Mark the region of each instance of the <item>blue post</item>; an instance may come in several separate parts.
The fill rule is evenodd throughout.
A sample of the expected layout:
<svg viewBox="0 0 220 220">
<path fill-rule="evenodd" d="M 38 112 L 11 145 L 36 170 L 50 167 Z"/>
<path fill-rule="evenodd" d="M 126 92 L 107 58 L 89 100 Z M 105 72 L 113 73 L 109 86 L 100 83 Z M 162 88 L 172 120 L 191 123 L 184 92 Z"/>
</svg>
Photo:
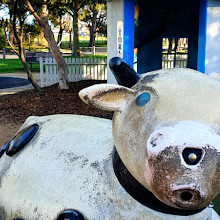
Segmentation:
<svg viewBox="0 0 220 220">
<path fill-rule="evenodd" d="M 197 66 L 197 70 L 201 72 L 205 73 L 205 65 L 206 47 L 206 37 L 207 19 L 207 0 L 200 0 L 200 6 L 199 23 L 199 28 L 198 45 L 198 49 Z"/>
<path fill-rule="evenodd" d="M 135 26 L 134 22 L 135 20 L 134 16 L 135 8 L 135 1 L 133 0 L 124 0 L 124 44 L 123 57 L 126 62 L 128 62 L 133 68 L 134 58 L 134 32 Z"/>
</svg>

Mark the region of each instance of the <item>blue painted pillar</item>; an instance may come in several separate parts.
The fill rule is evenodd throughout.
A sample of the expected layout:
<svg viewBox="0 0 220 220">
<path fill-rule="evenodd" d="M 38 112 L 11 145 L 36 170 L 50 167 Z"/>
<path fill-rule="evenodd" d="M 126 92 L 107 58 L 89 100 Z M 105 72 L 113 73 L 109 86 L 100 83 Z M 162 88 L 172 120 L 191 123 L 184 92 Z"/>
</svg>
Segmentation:
<svg viewBox="0 0 220 220">
<path fill-rule="evenodd" d="M 133 0 L 124 0 L 124 42 L 123 59 L 126 60 L 133 68 L 134 58 L 134 32 L 135 26 L 134 22 L 135 20 L 134 16 L 135 10 L 135 1 Z"/>
<path fill-rule="evenodd" d="M 206 37 L 207 19 L 207 0 L 200 0 L 200 7 L 199 24 L 199 28 L 198 45 L 198 49 L 197 66 L 197 70 L 201 72 L 205 73 L 205 65 L 206 47 Z"/>
</svg>

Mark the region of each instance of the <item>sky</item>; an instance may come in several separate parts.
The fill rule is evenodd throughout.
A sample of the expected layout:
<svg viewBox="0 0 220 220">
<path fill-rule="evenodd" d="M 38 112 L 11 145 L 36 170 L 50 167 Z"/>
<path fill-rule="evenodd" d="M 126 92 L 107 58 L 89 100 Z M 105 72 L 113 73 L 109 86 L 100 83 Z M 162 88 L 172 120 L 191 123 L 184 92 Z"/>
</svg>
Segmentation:
<svg viewBox="0 0 220 220">
<path fill-rule="evenodd" d="M 0 19 L 4 18 L 9 19 L 9 12 L 8 8 L 3 8 L 5 9 L 0 9 Z M 30 24 L 33 23 L 34 16 L 33 15 L 29 15 L 31 16 L 28 16 L 26 22 Z"/>
</svg>

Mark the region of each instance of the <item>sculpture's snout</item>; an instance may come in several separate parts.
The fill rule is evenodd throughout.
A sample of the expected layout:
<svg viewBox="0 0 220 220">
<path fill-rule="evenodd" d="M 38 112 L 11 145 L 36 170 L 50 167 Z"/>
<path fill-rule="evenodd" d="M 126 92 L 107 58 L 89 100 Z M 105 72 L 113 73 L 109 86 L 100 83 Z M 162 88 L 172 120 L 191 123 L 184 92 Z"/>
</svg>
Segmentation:
<svg viewBox="0 0 220 220">
<path fill-rule="evenodd" d="M 201 208 L 200 205 L 205 199 L 207 199 L 205 195 L 206 195 L 205 193 L 200 190 L 196 188 L 190 187 L 184 186 L 186 187 L 176 187 L 171 190 L 170 195 L 170 202 L 175 206 L 184 209 L 197 209 Z"/>
<path fill-rule="evenodd" d="M 147 144 L 147 154 L 148 158 L 146 162 L 146 180 L 152 192 L 162 201 L 171 206 L 182 209 L 199 209 L 203 208 L 209 204 L 217 194 L 220 185 L 219 176 L 219 165 L 220 155 L 218 146 L 220 146 L 220 137 L 218 133 L 205 124 L 199 122 L 189 121 L 182 121 L 159 129 L 153 132 L 148 139 Z M 160 186 L 158 188 L 158 182 L 160 182 Z"/>
</svg>

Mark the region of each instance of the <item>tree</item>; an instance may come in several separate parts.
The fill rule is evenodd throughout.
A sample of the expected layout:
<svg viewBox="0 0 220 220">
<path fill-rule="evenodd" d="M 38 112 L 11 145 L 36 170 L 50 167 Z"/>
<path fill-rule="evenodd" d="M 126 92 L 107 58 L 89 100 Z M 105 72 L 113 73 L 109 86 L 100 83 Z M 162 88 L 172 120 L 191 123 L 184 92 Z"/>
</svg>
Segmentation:
<svg viewBox="0 0 220 220">
<path fill-rule="evenodd" d="M 14 51 L 18 56 L 22 63 L 26 71 L 28 76 L 28 80 L 32 83 L 33 87 L 39 92 L 40 92 L 40 88 L 38 85 L 31 72 L 26 61 L 23 49 L 23 35 L 25 19 L 27 18 L 27 10 L 23 6 L 23 2 L 22 2 L 18 0 L 6 0 L 4 3 L 8 5 L 8 7 L 12 10 L 11 12 L 11 16 L 10 21 L 12 21 L 13 31 L 15 37 L 19 48 L 19 51 L 16 51 L 13 45 L 8 38 L 8 41 L 10 45 Z"/>
<path fill-rule="evenodd" d="M 73 51 L 73 56 L 80 56 L 79 38 L 78 23 L 79 17 L 79 13 L 80 5 L 78 0 L 74 0 L 74 11 L 73 20 L 74 28 L 73 26 L 74 36 L 73 42 L 74 46 Z"/>
<path fill-rule="evenodd" d="M 4 20 L 0 21 L 0 49 L 3 49 L 6 45 L 6 40 L 4 28 L 3 29 L 4 24 Z"/>
<path fill-rule="evenodd" d="M 59 88 L 62 89 L 67 89 L 69 88 L 68 83 L 68 75 L 67 66 L 63 57 L 57 45 L 52 31 L 50 27 L 48 22 L 49 18 L 47 7 L 46 0 L 43 0 L 43 3 L 41 7 L 41 12 L 40 16 L 37 12 L 37 8 L 35 11 L 31 3 L 34 1 L 30 2 L 29 0 L 25 0 L 25 3 L 28 9 L 35 18 L 39 24 L 44 34 L 44 36 L 48 43 L 50 47 L 52 53 L 56 61 L 58 66 L 59 76 Z"/>
<path fill-rule="evenodd" d="M 0 3 L 0 9 L 3 10 L 6 8 L 10 9 L 9 10 L 9 20 L 10 22 L 7 21 L 7 29 L 9 32 L 9 40 L 12 46 L 14 42 L 13 24 L 13 2 L 10 0 L 2 0 Z"/>
<path fill-rule="evenodd" d="M 88 4 L 83 8 L 81 15 L 81 19 L 86 22 L 90 30 L 90 41 L 89 46 L 91 47 L 95 45 L 95 42 L 96 34 L 99 33 L 106 35 L 107 35 L 107 29 L 106 2 L 102 0 L 90 0 Z"/>
<path fill-rule="evenodd" d="M 73 31 L 74 35 L 73 44 L 73 56 L 80 56 L 79 38 L 78 29 L 79 10 L 86 5 L 89 1 L 90 0 L 83 0 L 85 1 L 79 0 L 48 0 L 46 3 L 48 4 L 48 8 L 49 8 L 52 14 L 57 14 L 57 16 L 56 18 L 67 13 L 72 16 L 73 20 Z M 69 28 L 69 31 L 72 32 L 71 28 Z"/>
<path fill-rule="evenodd" d="M 67 3 L 66 12 L 70 14 L 72 16 L 73 20 L 73 31 L 74 35 L 73 42 L 73 56 L 80 56 L 79 36 L 78 27 L 79 14 L 79 10 L 83 7 L 84 7 L 88 0 L 83 1 L 79 0 L 68 0 Z"/>
<path fill-rule="evenodd" d="M 34 23 L 29 24 L 25 24 L 25 29 L 26 33 L 29 33 L 31 37 L 31 38 L 35 38 L 35 37 L 39 36 L 40 33 L 42 33 L 42 31 L 40 27 L 36 21 L 35 19 L 33 22 Z"/>
<path fill-rule="evenodd" d="M 67 6 L 67 2 L 64 0 L 51 0 L 47 2 L 47 7 L 50 13 L 49 14 L 49 18 L 52 22 L 54 26 L 58 26 L 59 24 L 59 31 L 57 40 L 57 44 L 59 44 L 62 40 L 62 35 L 65 28 L 66 22 L 67 24 L 67 19 L 65 17 L 65 9 Z"/>
</svg>

